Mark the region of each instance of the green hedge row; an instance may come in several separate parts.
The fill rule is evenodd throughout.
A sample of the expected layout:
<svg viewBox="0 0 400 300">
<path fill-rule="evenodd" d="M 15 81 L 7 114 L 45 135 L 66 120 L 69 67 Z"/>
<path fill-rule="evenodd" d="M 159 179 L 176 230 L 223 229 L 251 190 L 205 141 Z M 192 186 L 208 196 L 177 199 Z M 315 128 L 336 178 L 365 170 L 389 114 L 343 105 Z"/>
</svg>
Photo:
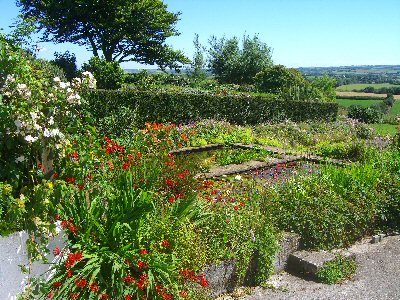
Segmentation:
<svg viewBox="0 0 400 300">
<path fill-rule="evenodd" d="M 222 120 L 241 125 L 246 124 L 255 124 L 278 121 L 288 119 L 295 121 L 318 120 L 330 121 L 336 118 L 338 110 L 338 103 L 328 103 L 293 101 L 277 100 L 275 95 L 265 96 L 225 95 L 221 96 L 209 94 L 180 93 L 174 92 L 135 91 L 129 90 L 124 91 L 94 90 L 85 95 L 88 105 L 88 110 L 97 121 L 103 118 L 112 118 L 116 123 L 127 121 L 142 125 L 146 122 L 157 122 L 161 123 L 170 122 L 177 124 L 207 118 L 212 118 Z M 127 124 L 119 124 L 123 126 Z"/>
</svg>

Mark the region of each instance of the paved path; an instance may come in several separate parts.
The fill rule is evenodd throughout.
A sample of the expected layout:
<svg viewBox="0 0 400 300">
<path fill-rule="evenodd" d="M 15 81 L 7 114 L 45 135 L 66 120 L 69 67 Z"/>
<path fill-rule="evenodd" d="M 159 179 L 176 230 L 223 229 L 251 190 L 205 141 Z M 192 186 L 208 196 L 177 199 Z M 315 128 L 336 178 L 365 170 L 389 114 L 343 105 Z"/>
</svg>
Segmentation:
<svg viewBox="0 0 400 300">
<path fill-rule="evenodd" d="M 270 283 L 276 287 L 276 289 L 256 287 L 252 294 L 240 299 L 252 300 L 271 299 L 271 300 L 288 299 L 308 300 L 317 299 L 350 300 L 385 300 L 400 300 L 400 236 L 385 237 L 382 242 L 377 244 L 363 243 L 353 246 L 351 250 L 356 254 L 356 260 L 359 266 L 355 278 L 351 281 L 338 285 L 327 285 L 305 280 L 286 273 L 275 275 L 271 278 Z"/>
</svg>

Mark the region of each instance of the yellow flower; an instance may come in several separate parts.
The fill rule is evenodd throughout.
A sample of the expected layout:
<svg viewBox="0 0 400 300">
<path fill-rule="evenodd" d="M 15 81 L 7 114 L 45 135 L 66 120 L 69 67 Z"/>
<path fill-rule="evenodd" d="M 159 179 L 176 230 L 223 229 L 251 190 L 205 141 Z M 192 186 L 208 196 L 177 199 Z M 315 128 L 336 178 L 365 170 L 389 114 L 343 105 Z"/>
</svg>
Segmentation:
<svg viewBox="0 0 400 300">
<path fill-rule="evenodd" d="M 20 196 L 17 201 L 18 207 L 22 209 L 25 208 L 25 200 L 24 202 L 25 196 L 22 194 L 20 194 Z"/>
<path fill-rule="evenodd" d="M 12 191 L 12 186 L 8 184 L 4 184 L 6 185 L 3 185 L 3 193 L 6 195 L 10 194 Z"/>
</svg>

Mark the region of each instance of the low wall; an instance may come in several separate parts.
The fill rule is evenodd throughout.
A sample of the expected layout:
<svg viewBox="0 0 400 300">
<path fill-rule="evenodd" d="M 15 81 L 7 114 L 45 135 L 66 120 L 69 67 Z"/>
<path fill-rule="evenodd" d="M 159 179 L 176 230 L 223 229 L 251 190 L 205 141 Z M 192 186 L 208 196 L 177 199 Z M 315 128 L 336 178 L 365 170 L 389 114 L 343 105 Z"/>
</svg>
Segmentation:
<svg viewBox="0 0 400 300">
<path fill-rule="evenodd" d="M 28 275 L 22 272 L 20 266 L 22 265 L 29 268 L 28 254 L 26 248 L 26 242 L 30 237 L 24 230 L 5 237 L 0 237 L 0 300 L 16 300 L 19 294 L 24 291 L 28 281 Z M 47 277 L 46 271 L 48 271 L 48 265 L 36 262 L 32 266 L 32 271 L 31 276 L 42 276 Z M 48 245 L 48 249 L 53 249 L 57 246 L 61 248 L 64 244 L 62 236 L 64 235 L 60 234 L 52 239 Z M 56 259 L 51 252 L 47 257 L 50 262 L 54 262 Z"/>
</svg>

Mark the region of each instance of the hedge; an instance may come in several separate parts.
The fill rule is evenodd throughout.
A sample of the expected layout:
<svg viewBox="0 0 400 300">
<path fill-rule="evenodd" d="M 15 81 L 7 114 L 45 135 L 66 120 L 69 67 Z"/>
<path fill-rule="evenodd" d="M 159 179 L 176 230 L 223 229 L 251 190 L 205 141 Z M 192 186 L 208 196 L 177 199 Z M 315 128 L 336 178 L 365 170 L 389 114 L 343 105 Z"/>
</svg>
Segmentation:
<svg viewBox="0 0 400 300">
<path fill-rule="evenodd" d="M 231 95 L 221 95 L 186 93 L 145 91 L 125 90 L 112 91 L 108 90 L 92 90 L 85 95 L 88 110 L 97 122 L 105 118 L 121 124 L 113 124 L 118 128 L 124 128 L 128 122 L 135 122 L 137 127 L 144 126 L 145 122 L 151 122 L 164 123 L 169 122 L 178 124 L 208 118 L 223 120 L 240 125 L 246 124 L 251 125 L 269 122 L 275 122 L 287 119 L 295 121 L 318 120 L 330 121 L 336 119 L 339 104 L 332 103 L 277 100 L 275 95 L 265 96 Z"/>
</svg>

